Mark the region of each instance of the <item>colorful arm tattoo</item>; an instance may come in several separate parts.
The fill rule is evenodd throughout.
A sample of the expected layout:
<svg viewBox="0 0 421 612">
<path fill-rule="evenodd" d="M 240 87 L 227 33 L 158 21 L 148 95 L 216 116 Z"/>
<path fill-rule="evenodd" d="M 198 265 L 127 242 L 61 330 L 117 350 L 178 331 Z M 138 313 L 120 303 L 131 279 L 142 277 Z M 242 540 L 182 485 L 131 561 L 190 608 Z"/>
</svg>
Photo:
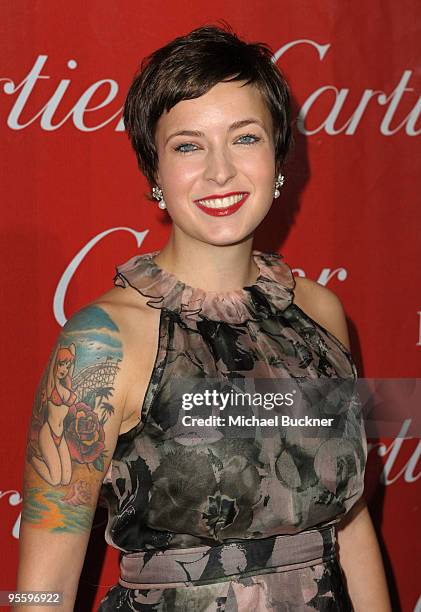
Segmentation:
<svg viewBox="0 0 421 612">
<path fill-rule="evenodd" d="M 120 401 L 118 391 L 118 374 L 123 356 L 119 329 L 107 313 L 99 306 L 88 306 L 75 314 L 64 326 L 37 389 L 28 433 L 24 479 L 24 498 L 22 519 L 36 528 L 46 529 L 53 532 L 80 533 L 90 529 L 98 493 L 104 477 L 104 472 L 110 460 L 110 438 L 115 436 L 116 423 L 115 401 Z"/>
</svg>

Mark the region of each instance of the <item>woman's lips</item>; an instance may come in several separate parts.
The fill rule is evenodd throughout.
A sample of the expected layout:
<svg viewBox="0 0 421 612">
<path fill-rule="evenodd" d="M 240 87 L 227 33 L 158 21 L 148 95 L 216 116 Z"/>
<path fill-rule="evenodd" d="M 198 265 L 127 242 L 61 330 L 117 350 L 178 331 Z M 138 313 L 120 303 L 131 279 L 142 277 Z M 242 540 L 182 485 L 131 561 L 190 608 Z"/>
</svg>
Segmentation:
<svg viewBox="0 0 421 612">
<path fill-rule="evenodd" d="M 237 202 L 229 206 L 217 208 L 205 206 L 197 201 L 194 202 L 198 208 L 199 208 L 205 213 L 211 216 L 218 217 L 223 216 L 227 216 L 235 213 L 245 202 L 250 194 L 246 192 L 241 199 Z"/>
</svg>

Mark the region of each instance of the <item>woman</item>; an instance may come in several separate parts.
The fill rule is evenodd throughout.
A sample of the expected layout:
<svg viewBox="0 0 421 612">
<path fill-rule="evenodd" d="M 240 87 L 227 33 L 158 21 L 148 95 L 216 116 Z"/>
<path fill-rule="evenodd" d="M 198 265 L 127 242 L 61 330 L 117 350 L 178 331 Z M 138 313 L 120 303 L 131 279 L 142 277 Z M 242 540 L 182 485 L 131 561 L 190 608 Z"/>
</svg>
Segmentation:
<svg viewBox="0 0 421 612">
<path fill-rule="evenodd" d="M 172 219 L 171 236 L 162 250 L 135 256 L 117 269 L 114 288 L 74 316 L 62 330 L 61 344 L 73 341 L 81 351 L 87 330 L 119 351 L 119 368 L 108 398 L 114 411 L 104 427 L 106 455 L 100 471 L 105 476 L 101 491 L 110 511 L 105 540 L 122 552 L 119 581 L 102 600 L 99 610 L 247 611 L 252 610 L 390 610 L 380 554 L 370 518 L 362 497 L 367 447 L 353 384 L 331 386 L 341 380 L 356 382 L 356 369 L 351 357 L 342 305 L 332 292 L 314 282 L 294 276 L 281 255 L 253 250 L 253 235 L 279 194 L 285 179 L 282 168 L 291 144 L 289 89 L 265 45 L 244 43 L 228 29 L 205 25 L 157 50 L 143 63 L 130 88 L 124 110 L 124 121 L 141 169 L 161 210 Z M 221 396 L 260 388 L 261 380 L 284 383 L 300 381 L 300 402 L 288 413 L 293 417 L 332 417 L 336 427 L 307 431 L 294 427 L 273 428 L 263 435 L 261 426 L 245 430 L 214 419 L 209 427 L 186 424 L 182 400 L 213 397 L 201 416 L 221 416 Z M 20 588 L 64 588 L 64 609 L 72 609 L 89 534 L 86 524 L 69 536 L 39 529 L 41 518 L 27 512 L 22 521 Z M 225 408 L 228 421 L 235 412 L 240 419 L 248 412 L 231 404 Z M 28 491 L 37 484 L 27 466 L 24 479 Z M 94 514 L 96 495 L 78 510 Z M 34 552 L 55 536 L 59 540 L 46 552 Z M 90 490 L 100 492 L 99 479 L 92 478 Z M 39 567 L 48 564 L 48 577 Z"/>
<path fill-rule="evenodd" d="M 75 347 L 73 343 L 68 347 L 57 347 L 51 365 L 46 388 L 43 389 L 41 405 L 43 406 L 45 414 L 45 420 L 37 433 L 33 426 L 32 430 L 36 436 L 41 456 L 37 456 L 33 446 L 29 444 L 28 451 L 28 460 L 32 462 L 34 469 L 49 483 L 55 485 L 59 484 L 68 485 L 71 479 L 71 462 L 70 453 L 64 433 L 64 420 L 69 411 L 69 407 L 73 405 L 77 398 L 71 387 L 72 376 L 75 359 Z"/>
</svg>

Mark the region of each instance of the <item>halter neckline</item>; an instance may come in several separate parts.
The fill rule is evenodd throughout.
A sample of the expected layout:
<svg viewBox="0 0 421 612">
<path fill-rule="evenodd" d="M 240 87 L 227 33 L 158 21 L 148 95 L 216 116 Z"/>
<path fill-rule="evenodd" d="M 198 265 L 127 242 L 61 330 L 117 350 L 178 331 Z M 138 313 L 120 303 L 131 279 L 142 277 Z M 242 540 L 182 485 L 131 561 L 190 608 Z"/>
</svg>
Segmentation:
<svg viewBox="0 0 421 612">
<path fill-rule="evenodd" d="M 257 250 L 251 252 L 260 274 L 254 283 L 241 289 L 221 292 L 215 291 L 208 291 L 190 286 L 180 280 L 172 273 L 161 268 L 153 259 L 161 252 L 157 250 L 147 253 L 134 256 L 125 263 L 117 266 L 113 284 L 124 287 L 131 286 L 144 296 L 150 298 L 146 303 L 151 307 L 168 310 L 188 319 L 199 321 L 205 318 L 216 321 L 223 321 L 230 324 L 243 323 L 248 320 L 259 320 L 268 318 L 284 310 L 292 303 L 296 282 L 291 269 L 285 261 L 283 255 L 276 253 L 267 253 Z"/>
</svg>

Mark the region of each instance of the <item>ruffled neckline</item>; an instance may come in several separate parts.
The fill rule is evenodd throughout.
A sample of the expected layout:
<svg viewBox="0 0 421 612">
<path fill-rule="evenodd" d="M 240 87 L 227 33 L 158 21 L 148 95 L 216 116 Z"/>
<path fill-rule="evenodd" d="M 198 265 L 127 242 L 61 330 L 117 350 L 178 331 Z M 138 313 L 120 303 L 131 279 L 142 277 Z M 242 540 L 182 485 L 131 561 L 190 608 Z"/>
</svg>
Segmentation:
<svg viewBox="0 0 421 612">
<path fill-rule="evenodd" d="M 283 311 L 292 303 L 296 282 L 291 269 L 284 259 L 283 255 L 276 253 L 267 253 L 257 250 L 251 252 L 260 274 L 254 283 L 241 289 L 224 292 L 207 291 L 189 286 L 181 281 L 173 274 L 161 268 L 153 259 L 161 252 L 157 250 L 130 258 L 127 262 L 117 266 L 113 284 L 124 287 L 130 286 L 149 299 L 147 305 L 156 308 L 171 311 L 190 320 L 200 321 L 205 317 L 211 320 L 235 324 L 243 323 L 248 320 L 257 320 L 266 319 Z"/>
</svg>

